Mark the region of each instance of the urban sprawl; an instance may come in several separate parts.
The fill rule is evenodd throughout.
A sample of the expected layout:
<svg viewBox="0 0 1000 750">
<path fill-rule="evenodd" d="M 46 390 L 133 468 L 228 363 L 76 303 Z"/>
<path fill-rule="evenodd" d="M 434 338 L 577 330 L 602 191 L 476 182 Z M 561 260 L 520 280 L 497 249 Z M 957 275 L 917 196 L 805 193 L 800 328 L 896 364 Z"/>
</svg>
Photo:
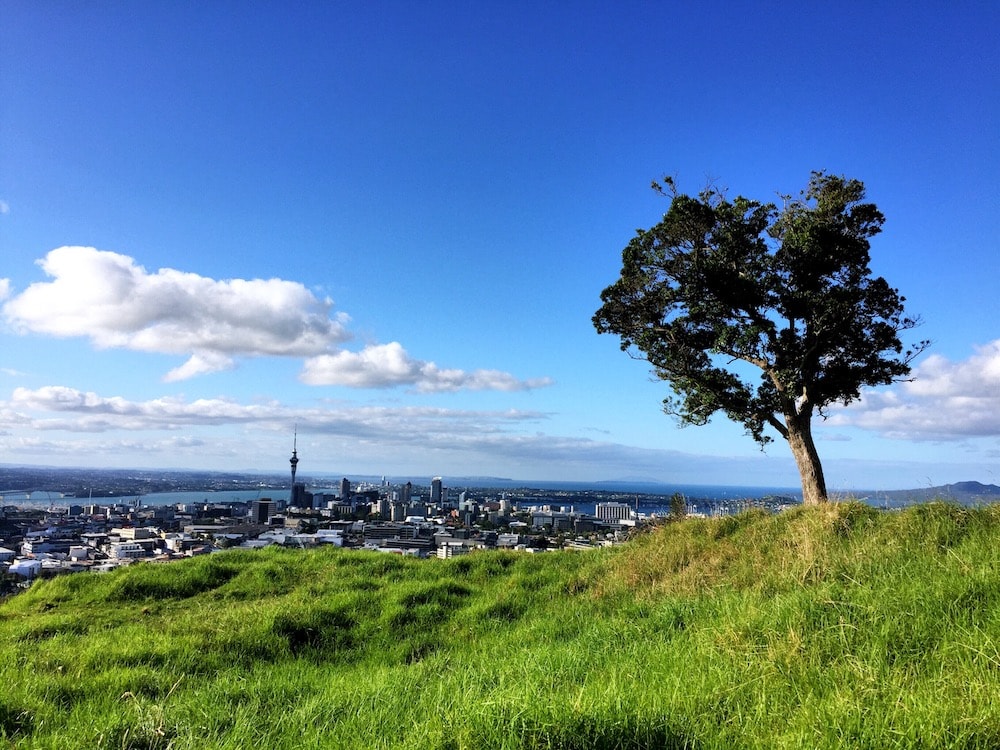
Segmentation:
<svg viewBox="0 0 1000 750">
<path fill-rule="evenodd" d="M 640 512 L 639 499 L 596 491 L 586 498 L 585 511 L 560 501 L 560 494 L 529 490 L 499 491 L 489 489 L 450 491 L 437 476 L 427 486 L 367 482 L 353 485 L 346 477 L 335 490 L 312 491 L 296 479 L 297 452 L 292 451 L 292 483 L 274 500 L 261 491 L 254 500 L 204 501 L 145 506 L 137 495 L 134 499 L 110 498 L 107 503 L 76 497 L 38 507 L 8 504 L 0 494 L 0 572 L 5 592 L 13 591 L 39 577 L 86 571 L 102 572 L 141 561 L 165 562 L 236 547 L 254 549 L 275 545 L 307 549 L 322 545 L 425 557 L 451 558 L 481 549 L 505 549 L 535 552 L 553 549 L 588 549 L 622 542 L 640 525 L 666 517 L 703 513 L 706 509 L 681 497 L 663 498 L 648 512 Z"/>
</svg>

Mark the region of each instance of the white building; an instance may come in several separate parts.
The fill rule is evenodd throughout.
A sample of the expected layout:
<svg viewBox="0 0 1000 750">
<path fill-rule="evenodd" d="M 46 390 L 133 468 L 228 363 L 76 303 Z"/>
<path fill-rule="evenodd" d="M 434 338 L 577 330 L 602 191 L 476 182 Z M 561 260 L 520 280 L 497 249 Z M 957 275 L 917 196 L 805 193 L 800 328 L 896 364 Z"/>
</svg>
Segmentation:
<svg viewBox="0 0 1000 750">
<path fill-rule="evenodd" d="M 128 559 L 138 559 L 147 557 L 149 554 L 145 546 L 135 541 L 127 541 L 125 542 L 118 542 L 110 544 L 110 557 L 117 560 Z"/>
<path fill-rule="evenodd" d="M 24 559 L 13 562 L 8 570 L 9 573 L 30 579 L 39 575 L 42 568 L 42 560 Z"/>
<path fill-rule="evenodd" d="M 606 523 L 618 523 L 632 519 L 633 511 L 632 507 L 625 503 L 617 502 L 605 502 L 601 503 L 597 503 L 595 509 L 595 514 L 598 519 Z"/>
</svg>

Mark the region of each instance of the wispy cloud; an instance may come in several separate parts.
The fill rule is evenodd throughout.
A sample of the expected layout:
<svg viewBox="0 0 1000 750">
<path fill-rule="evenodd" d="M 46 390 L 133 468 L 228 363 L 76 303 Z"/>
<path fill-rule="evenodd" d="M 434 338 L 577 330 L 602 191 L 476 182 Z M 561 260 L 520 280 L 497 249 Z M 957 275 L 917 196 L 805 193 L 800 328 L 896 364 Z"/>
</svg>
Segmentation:
<svg viewBox="0 0 1000 750">
<path fill-rule="evenodd" d="M 229 370 L 235 368 L 235 362 L 229 357 L 219 353 L 206 351 L 194 354 L 182 365 L 169 371 L 163 378 L 165 382 L 175 382 L 189 379 L 200 375 Z"/>
<path fill-rule="evenodd" d="M 215 279 L 167 268 L 151 274 L 129 256 L 88 247 L 64 247 L 53 250 L 37 263 L 51 280 L 32 284 L 15 296 L 8 279 L 0 279 L 3 318 L 17 331 L 60 337 L 84 337 L 100 348 L 122 348 L 136 351 L 184 355 L 188 360 L 164 375 L 164 381 L 174 382 L 235 368 L 237 357 L 282 356 L 306 359 L 300 379 L 307 384 L 375 388 L 409 386 L 420 392 L 471 390 L 522 390 L 550 384 L 547 378 L 523 381 L 503 371 L 446 369 L 411 357 L 398 342 L 370 346 L 357 353 L 338 349 L 350 337 L 347 314 L 334 312 L 331 299 L 320 299 L 300 283 L 279 279 Z"/>
<path fill-rule="evenodd" d="M 719 465 L 743 466 L 743 483 L 794 484 L 794 465 L 786 458 L 727 459 L 662 449 L 648 449 L 579 437 L 551 435 L 537 430 L 551 416 L 543 412 L 514 410 L 464 410 L 427 407 L 393 407 L 330 403 L 303 408 L 272 401 L 243 404 L 232 400 L 167 398 L 136 401 L 57 385 L 36 389 L 17 388 L 6 402 L 0 401 L 0 451 L 12 457 L 38 455 L 69 460 L 75 455 L 104 456 L 110 461 L 168 458 L 174 466 L 235 465 L 242 467 L 280 466 L 286 457 L 283 451 L 291 423 L 298 425 L 300 455 L 308 455 L 315 466 L 346 463 L 378 467 L 390 456 L 394 466 L 419 473 L 433 469 L 438 473 L 479 473 L 488 465 L 491 472 L 518 478 L 584 478 L 601 479 L 638 475 L 704 483 L 720 482 Z M 275 451 L 275 436 L 280 436 L 281 448 Z"/>
<path fill-rule="evenodd" d="M 379 388 L 399 386 L 411 386 L 418 392 L 434 392 L 468 390 L 487 390 L 510 391 L 526 390 L 550 385 L 552 381 L 546 378 L 523 381 L 508 373 L 495 370 L 480 370 L 469 372 L 456 369 L 441 369 L 434 363 L 413 359 L 397 341 L 382 345 L 372 345 L 358 353 L 345 351 L 313 357 L 307 360 L 300 377 L 303 382 L 313 385 L 337 385 L 362 388 Z"/>
<path fill-rule="evenodd" d="M 964 361 L 954 362 L 940 355 L 931 355 L 913 370 L 913 382 L 905 382 L 891 389 L 867 391 L 858 403 L 831 413 L 829 423 L 835 425 L 850 425 L 874 431 L 887 437 L 912 440 L 952 440 L 979 437 L 1000 436 L 1000 339 L 976 348 L 976 353 Z"/>
<path fill-rule="evenodd" d="M 539 430 L 549 423 L 549 413 L 517 410 L 464 410 L 433 407 L 375 406 L 337 402 L 301 407 L 272 400 L 248 403 L 222 398 L 205 399 L 163 398 L 138 401 L 60 386 L 33 389 L 17 388 L 7 401 L 0 401 L 0 453 L 12 460 L 74 462 L 81 456 L 99 456 L 111 466 L 126 461 L 142 466 L 142 460 L 188 468 L 275 468 L 284 465 L 291 424 L 298 424 L 300 454 L 316 472 L 367 466 L 372 474 L 390 460 L 396 473 L 480 474 L 486 472 L 521 479 L 613 479 L 625 476 L 642 476 L 680 483 L 796 486 L 798 479 L 793 462 L 783 449 L 767 455 L 698 455 L 666 448 L 645 448 L 578 436 L 553 435 Z M 838 487 L 920 487 L 927 464 L 871 458 L 828 461 L 828 476 L 847 477 Z M 972 476 L 970 466 L 942 465 L 937 468 L 941 483 Z"/>
<path fill-rule="evenodd" d="M 8 423 L 40 430 L 56 430 L 76 432 L 104 432 L 116 430 L 170 430 L 194 426 L 246 425 L 285 431 L 294 420 L 304 430 L 319 434 L 333 434 L 351 437 L 390 437 L 406 433 L 420 434 L 427 440 L 438 434 L 456 435 L 465 432 L 483 434 L 500 429 L 500 425 L 545 419 L 542 412 L 512 410 L 496 411 L 454 410 L 428 407 L 318 406 L 304 409 L 286 406 L 274 401 L 246 404 L 223 398 L 187 400 L 175 397 L 136 401 L 114 396 L 109 397 L 64 386 L 48 386 L 38 389 L 16 388 L 8 402 L 0 402 L 0 429 Z"/>
</svg>

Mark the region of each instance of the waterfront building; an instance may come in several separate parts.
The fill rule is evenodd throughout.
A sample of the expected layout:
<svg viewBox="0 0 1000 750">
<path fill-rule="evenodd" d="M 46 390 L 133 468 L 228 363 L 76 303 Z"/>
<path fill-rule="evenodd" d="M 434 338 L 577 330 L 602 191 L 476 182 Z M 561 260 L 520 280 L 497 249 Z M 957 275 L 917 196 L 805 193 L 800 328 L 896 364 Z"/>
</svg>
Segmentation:
<svg viewBox="0 0 1000 750">
<path fill-rule="evenodd" d="M 304 483 L 298 483 L 293 484 L 291 496 L 289 503 L 291 507 L 308 509 L 312 509 L 313 505 L 313 494 L 306 490 Z"/>
<path fill-rule="evenodd" d="M 595 505 L 595 514 L 598 519 L 606 523 L 618 523 L 632 519 L 633 515 L 633 511 L 631 506 L 625 503 L 617 502 L 602 502 Z"/>
</svg>

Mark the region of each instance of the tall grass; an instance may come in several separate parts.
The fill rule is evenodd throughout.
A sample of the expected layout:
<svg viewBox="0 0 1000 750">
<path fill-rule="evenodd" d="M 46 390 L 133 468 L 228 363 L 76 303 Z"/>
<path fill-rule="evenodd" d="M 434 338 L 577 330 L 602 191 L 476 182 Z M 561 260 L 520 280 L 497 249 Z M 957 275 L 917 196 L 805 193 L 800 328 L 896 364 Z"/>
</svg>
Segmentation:
<svg viewBox="0 0 1000 750">
<path fill-rule="evenodd" d="M 667 525 L 612 550 L 531 555 L 492 551 L 446 561 L 421 561 L 333 549 L 234 551 L 165 566 L 143 564 L 102 576 L 79 575 L 45 581 L 0 605 L 0 745 L 45 748 L 227 748 L 269 747 L 458 749 L 467 748 L 986 748 L 1000 746 L 1000 611 L 1000 514 L 992 508 L 973 510 L 933 503 L 890 514 L 847 503 L 770 515 L 759 513 Z"/>
</svg>

